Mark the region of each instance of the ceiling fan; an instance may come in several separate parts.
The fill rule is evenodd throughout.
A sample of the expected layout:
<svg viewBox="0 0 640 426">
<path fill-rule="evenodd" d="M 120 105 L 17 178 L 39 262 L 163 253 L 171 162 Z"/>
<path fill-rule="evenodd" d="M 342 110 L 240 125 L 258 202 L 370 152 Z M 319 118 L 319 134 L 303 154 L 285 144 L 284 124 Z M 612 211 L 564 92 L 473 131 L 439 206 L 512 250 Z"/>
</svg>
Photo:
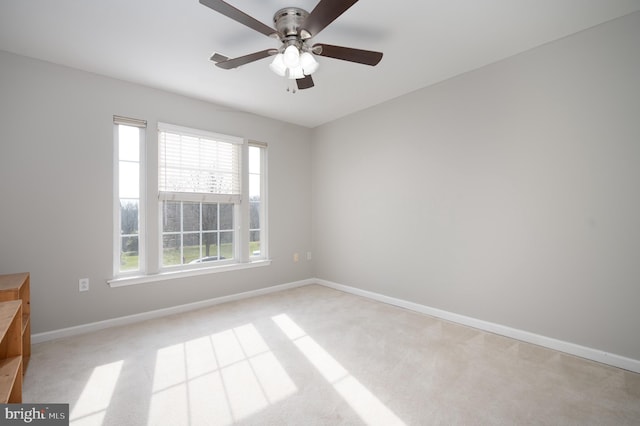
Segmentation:
<svg viewBox="0 0 640 426">
<path fill-rule="evenodd" d="M 318 64 L 314 57 L 316 55 L 373 66 L 378 65 L 384 53 L 326 44 L 310 44 L 310 40 L 359 0 L 321 0 L 310 13 L 300 8 L 294 7 L 283 8 L 275 13 L 273 18 L 275 29 L 259 21 L 222 0 L 198 0 L 204 5 L 244 25 L 267 36 L 279 39 L 282 45 L 277 49 L 268 49 L 235 58 L 229 58 L 216 52 L 210 59 L 219 67 L 225 69 L 232 69 L 271 56 L 275 56 L 269 67 L 278 75 L 296 80 L 297 89 L 307 89 L 315 86 L 311 74 L 317 70 Z"/>
</svg>

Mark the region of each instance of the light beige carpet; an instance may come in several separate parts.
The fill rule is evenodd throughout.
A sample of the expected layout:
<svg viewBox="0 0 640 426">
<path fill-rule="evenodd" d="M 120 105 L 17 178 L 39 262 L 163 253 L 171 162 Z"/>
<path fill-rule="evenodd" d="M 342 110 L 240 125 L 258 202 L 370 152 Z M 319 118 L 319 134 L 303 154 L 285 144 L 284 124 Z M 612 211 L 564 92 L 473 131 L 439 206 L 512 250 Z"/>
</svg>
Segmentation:
<svg viewBox="0 0 640 426">
<path fill-rule="evenodd" d="M 519 424 L 640 425 L 640 375 L 379 303 L 320 286 L 313 285 L 174 316 L 35 345 L 24 385 L 24 402 L 70 402 L 71 425 L 261 425 L 357 425 L 361 424 L 452 425 L 508 425 Z"/>
</svg>

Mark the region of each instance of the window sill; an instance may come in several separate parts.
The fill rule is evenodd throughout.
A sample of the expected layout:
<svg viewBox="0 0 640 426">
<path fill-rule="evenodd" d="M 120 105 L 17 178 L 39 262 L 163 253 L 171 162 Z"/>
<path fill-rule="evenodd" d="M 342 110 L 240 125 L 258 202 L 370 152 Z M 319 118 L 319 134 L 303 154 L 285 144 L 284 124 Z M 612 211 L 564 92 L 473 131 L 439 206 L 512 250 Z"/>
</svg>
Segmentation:
<svg viewBox="0 0 640 426">
<path fill-rule="evenodd" d="M 107 283 L 111 288 L 162 281 L 209 274 L 267 266 L 271 264 L 271 260 L 257 260 L 246 263 L 240 263 L 217 266 L 187 270 L 163 272 L 157 274 L 128 276 L 120 277 L 107 280 Z"/>
</svg>

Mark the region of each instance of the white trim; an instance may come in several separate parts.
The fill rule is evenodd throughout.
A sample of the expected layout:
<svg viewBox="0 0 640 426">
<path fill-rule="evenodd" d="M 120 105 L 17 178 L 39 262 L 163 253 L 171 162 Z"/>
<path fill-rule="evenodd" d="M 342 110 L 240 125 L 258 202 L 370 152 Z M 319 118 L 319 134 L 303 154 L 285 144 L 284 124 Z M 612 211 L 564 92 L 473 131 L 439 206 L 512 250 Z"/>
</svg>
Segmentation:
<svg viewBox="0 0 640 426">
<path fill-rule="evenodd" d="M 123 276 L 107 280 L 107 283 L 111 288 L 169 280 L 187 277 L 205 275 L 215 273 L 246 269 L 265 266 L 269 266 L 272 260 L 256 260 L 245 263 L 234 263 L 210 267 L 202 267 L 186 270 L 168 271 L 164 271 L 157 274 L 129 276 Z"/>
<path fill-rule="evenodd" d="M 454 313 L 365 290 L 320 279 L 308 279 L 289 283 L 182 305 L 77 326 L 31 335 L 33 344 L 86 333 L 112 327 L 124 325 L 212 306 L 224 303 L 272 293 L 313 284 L 318 284 L 330 288 L 403 308 L 496 334 L 545 347 L 562 352 L 630 371 L 640 373 L 640 360 L 630 358 L 556 339 Z"/>
<path fill-rule="evenodd" d="M 32 343 L 35 344 L 57 339 L 93 332 L 108 328 L 130 324 L 171 315 L 205 308 L 228 302 L 264 295 L 316 283 L 313 279 L 303 280 L 259 289 L 215 298 L 197 302 L 170 307 L 122 317 L 61 329 L 40 333 L 33 334 L 31 338 Z"/>
<path fill-rule="evenodd" d="M 517 329 L 486 321 L 407 301 L 321 279 L 315 279 L 318 284 L 331 288 L 403 308 L 474 328 L 545 347 L 594 361 L 635 372 L 640 373 L 640 360 L 633 359 L 599 350 Z"/>
<path fill-rule="evenodd" d="M 241 163 L 240 167 L 241 171 L 241 192 L 244 196 L 241 204 L 237 203 L 233 217 L 239 218 L 239 223 L 235 224 L 235 235 L 234 240 L 239 243 L 235 245 L 236 257 L 243 262 L 249 261 L 250 253 L 250 230 L 250 221 L 249 217 L 250 213 L 249 174 L 249 143 L 242 145 L 241 152 Z"/>
<path fill-rule="evenodd" d="M 112 188 L 113 193 L 112 206 L 112 222 L 113 226 L 112 231 L 112 273 L 115 275 L 119 274 L 121 256 L 120 252 L 121 248 L 121 239 L 120 234 L 121 230 L 121 226 L 120 222 L 121 218 L 119 194 L 119 128 L 117 123 L 114 123 L 113 128 L 113 165 Z"/>
</svg>

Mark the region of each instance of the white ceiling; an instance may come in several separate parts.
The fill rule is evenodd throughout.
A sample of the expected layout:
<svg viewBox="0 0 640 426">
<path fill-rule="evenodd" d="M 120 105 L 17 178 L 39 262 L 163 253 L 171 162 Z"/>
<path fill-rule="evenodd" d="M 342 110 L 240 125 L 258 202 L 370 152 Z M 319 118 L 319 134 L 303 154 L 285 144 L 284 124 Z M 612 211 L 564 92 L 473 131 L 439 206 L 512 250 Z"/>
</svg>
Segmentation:
<svg viewBox="0 0 640 426">
<path fill-rule="evenodd" d="M 315 37 L 313 41 L 385 52 L 381 63 L 374 67 L 319 57 L 320 69 L 313 75 L 316 87 L 293 94 L 286 91 L 287 80 L 270 72 L 268 58 L 230 71 L 215 67 L 207 58 L 214 52 L 234 57 L 278 46 L 279 42 L 252 30 L 192 0 L 1 0 L 0 5 L 0 49 L 34 58 L 162 89 L 308 127 L 313 127 L 568 35 L 640 9 L 640 0 L 407 0 L 400 2 L 361 0 Z M 311 11 L 319 0 L 227 0 L 230 4 L 270 26 L 274 12 L 282 7 L 295 6 Z"/>
</svg>

